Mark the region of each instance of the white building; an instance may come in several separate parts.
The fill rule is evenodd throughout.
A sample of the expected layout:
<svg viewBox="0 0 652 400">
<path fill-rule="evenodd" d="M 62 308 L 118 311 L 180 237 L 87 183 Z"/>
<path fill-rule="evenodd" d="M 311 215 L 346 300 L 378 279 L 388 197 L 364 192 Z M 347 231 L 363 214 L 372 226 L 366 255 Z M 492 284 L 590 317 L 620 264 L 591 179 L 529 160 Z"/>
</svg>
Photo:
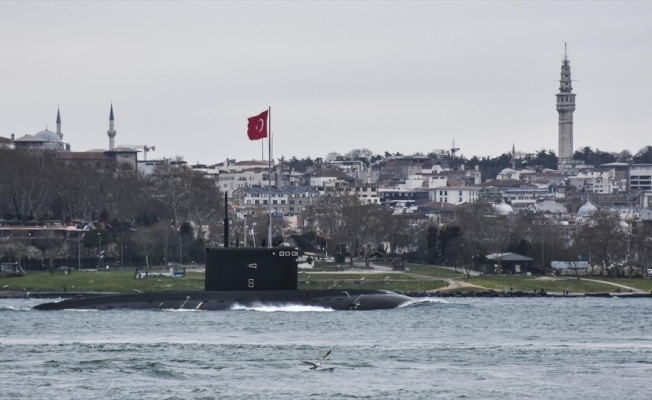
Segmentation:
<svg viewBox="0 0 652 400">
<path fill-rule="evenodd" d="M 315 197 L 319 197 L 319 192 L 313 188 L 307 187 L 288 187 L 286 188 L 272 188 L 271 199 L 272 212 L 275 214 L 286 215 L 294 215 L 305 211 L 307 206 L 311 205 Z M 238 203 L 240 210 L 255 209 L 264 206 L 263 211 L 267 210 L 269 196 L 268 187 L 254 186 L 252 187 L 242 187 L 235 190 L 233 194 L 234 201 Z"/>
<path fill-rule="evenodd" d="M 451 204 L 470 203 L 478 201 L 481 188 L 477 187 L 445 187 L 438 187 L 428 190 L 429 196 L 429 200 L 433 202 L 442 202 Z"/>
<path fill-rule="evenodd" d="M 629 168 L 628 178 L 629 182 L 629 190 L 634 191 L 652 191 L 652 164 L 632 164 Z"/>
<path fill-rule="evenodd" d="M 268 174 L 268 169 L 258 168 L 252 168 L 250 169 L 241 169 L 237 172 L 232 172 L 220 173 L 218 177 L 218 186 L 221 192 L 226 192 L 230 198 L 236 189 L 241 188 L 248 188 L 256 186 L 266 187 L 269 185 Z"/>
<path fill-rule="evenodd" d="M 352 178 L 344 172 L 333 170 L 326 170 L 324 171 L 317 171 L 314 175 L 310 177 L 310 187 L 324 187 L 327 183 L 332 182 L 339 180 L 349 180 Z"/>
</svg>

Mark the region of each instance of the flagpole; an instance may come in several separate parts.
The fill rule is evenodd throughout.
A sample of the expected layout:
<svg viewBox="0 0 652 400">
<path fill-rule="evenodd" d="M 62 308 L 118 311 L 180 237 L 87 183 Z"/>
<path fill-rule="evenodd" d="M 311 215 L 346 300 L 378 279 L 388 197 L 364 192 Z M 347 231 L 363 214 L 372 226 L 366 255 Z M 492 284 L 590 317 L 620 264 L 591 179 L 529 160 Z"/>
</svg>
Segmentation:
<svg viewBox="0 0 652 400">
<path fill-rule="evenodd" d="M 269 167 L 268 172 L 268 238 L 267 247 L 270 248 L 272 247 L 272 240 L 271 242 L 272 234 L 272 218 L 271 209 L 272 211 L 271 202 L 271 191 L 272 193 L 271 184 L 271 173 L 272 141 L 271 118 L 271 106 L 269 106 L 268 113 L 268 131 L 269 135 L 268 139 L 269 151 L 268 163 Z"/>
</svg>

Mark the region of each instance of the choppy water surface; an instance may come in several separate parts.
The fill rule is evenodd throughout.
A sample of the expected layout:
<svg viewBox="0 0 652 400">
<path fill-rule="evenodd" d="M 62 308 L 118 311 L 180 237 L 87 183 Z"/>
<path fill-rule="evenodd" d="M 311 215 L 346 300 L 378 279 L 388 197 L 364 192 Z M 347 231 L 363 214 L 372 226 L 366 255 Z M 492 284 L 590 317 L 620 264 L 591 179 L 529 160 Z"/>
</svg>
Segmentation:
<svg viewBox="0 0 652 400">
<path fill-rule="evenodd" d="M 41 300 L 0 300 L 0 398 L 217 399 L 329 399 L 416 399 L 449 398 L 650 399 L 652 390 L 652 302 L 646 299 L 461 299 L 423 302 L 391 311 L 336 312 L 307 308 L 242 309 L 227 311 L 34 311 L 29 309 Z M 321 370 L 311 371 L 298 360 L 316 360 L 331 347 L 333 351 Z"/>
</svg>

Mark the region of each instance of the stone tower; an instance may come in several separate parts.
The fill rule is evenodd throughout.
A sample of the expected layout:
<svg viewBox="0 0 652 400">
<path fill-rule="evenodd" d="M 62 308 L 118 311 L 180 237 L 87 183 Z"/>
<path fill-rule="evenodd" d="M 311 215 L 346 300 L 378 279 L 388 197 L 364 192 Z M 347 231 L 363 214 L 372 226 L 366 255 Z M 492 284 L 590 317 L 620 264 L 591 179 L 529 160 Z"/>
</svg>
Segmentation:
<svg viewBox="0 0 652 400">
<path fill-rule="evenodd" d="M 60 112 L 58 108 L 57 115 L 56 123 L 57 129 L 56 133 L 62 141 L 63 138 L 63 135 L 61 129 L 61 121 Z"/>
<path fill-rule="evenodd" d="M 114 129 L 114 117 L 112 105 L 111 103 L 110 116 L 109 120 L 110 124 L 110 128 L 108 132 L 107 130 L 107 133 L 109 137 L 109 150 L 113 150 L 115 147 L 115 143 L 114 139 L 117 133 Z"/>
<path fill-rule="evenodd" d="M 557 110 L 559 114 L 559 148 L 558 159 L 570 160 L 573 156 L 573 114 L 575 110 L 575 94 L 572 93 L 572 84 L 570 65 L 570 61 L 567 56 L 565 43 L 565 57 L 562 62 L 560 85 L 560 91 L 557 95 Z"/>
</svg>

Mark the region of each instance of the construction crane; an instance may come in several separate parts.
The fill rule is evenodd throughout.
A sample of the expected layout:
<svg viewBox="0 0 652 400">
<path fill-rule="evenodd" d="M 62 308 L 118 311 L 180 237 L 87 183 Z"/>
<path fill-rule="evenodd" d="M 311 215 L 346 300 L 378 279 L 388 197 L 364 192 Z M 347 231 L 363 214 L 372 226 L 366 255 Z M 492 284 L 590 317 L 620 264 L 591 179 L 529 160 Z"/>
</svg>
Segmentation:
<svg viewBox="0 0 652 400">
<path fill-rule="evenodd" d="M 460 148 L 456 148 L 454 138 L 453 140 L 453 145 L 451 149 L 450 150 L 452 158 L 456 158 L 455 157 L 456 152 L 460 150 Z"/>
<path fill-rule="evenodd" d="M 120 145 L 117 147 L 122 147 L 138 149 L 142 149 L 143 151 L 144 157 L 144 161 L 147 161 L 147 153 L 150 151 L 155 151 L 155 146 L 143 145 Z"/>
</svg>

